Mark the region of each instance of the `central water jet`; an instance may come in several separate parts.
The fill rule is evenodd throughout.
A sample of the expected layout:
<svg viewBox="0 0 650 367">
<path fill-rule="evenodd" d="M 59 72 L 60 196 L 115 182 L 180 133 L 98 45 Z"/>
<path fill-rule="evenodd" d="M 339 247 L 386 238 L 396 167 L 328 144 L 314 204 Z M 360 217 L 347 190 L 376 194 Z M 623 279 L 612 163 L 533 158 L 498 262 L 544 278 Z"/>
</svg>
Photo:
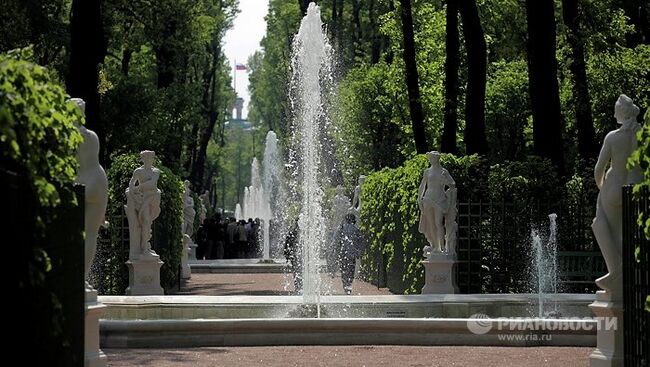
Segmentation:
<svg viewBox="0 0 650 367">
<path fill-rule="evenodd" d="M 324 31 L 318 6 L 311 2 L 308 8 L 306 16 L 302 19 L 299 31 L 293 41 L 291 91 L 290 100 L 294 118 L 293 139 L 293 148 L 290 157 L 294 170 L 294 177 L 297 181 L 294 190 L 295 197 L 300 199 L 299 222 L 299 241 L 302 260 L 303 299 L 305 303 L 316 304 L 320 302 L 321 279 L 319 272 L 320 254 L 323 247 L 325 222 L 322 209 L 323 195 L 323 183 L 327 181 L 321 165 L 323 161 L 323 153 L 322 138 L 329 124 L 323 105 L 323 98 L 327 93 L 327 87 L 331 81 L 331 48 Z"/>
</svg>

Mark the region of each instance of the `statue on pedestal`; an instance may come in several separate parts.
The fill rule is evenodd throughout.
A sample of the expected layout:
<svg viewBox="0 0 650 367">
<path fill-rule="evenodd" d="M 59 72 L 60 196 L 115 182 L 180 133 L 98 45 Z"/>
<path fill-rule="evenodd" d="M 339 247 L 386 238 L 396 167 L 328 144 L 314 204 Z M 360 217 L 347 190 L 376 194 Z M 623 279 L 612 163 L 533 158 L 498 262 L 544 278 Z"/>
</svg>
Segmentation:
<svg viewBox="0 0 650 367">
<path fill-rule="evenodd" d="M 350 214 L 354 214 L 357 220 L 356 222 L 358 223 L 362 204 L 361 199 L 361 192 L 364 181 L 365 183 L 366 175 L 360 175 L 358 179 L 358 185 L 355 187 L 353 196 L 352 205 L 348 211 Z"/>
<path fill-rule="evenodd" d="M 144 165 L 135 170 L 129 183 L 129 187 L 126 191 L 127 201 L 126 210 L 129 227 L 130 239 L 130 259 L 134 259 L 150 257 L 158 258 L 158 256 L 151 248 L 150 240 L 151 238 L 151 229 L 153 222 L 159 215 L 161 211 L 160 204 L 161 196 L 161 192 L 157 187 L 157 183 L 160 176 L 160 170 L 152 166 L 155 156 L 155 152 L 146 150 L 139 153 Z"/>
<path fill-rule="evenodd" d="M 431 166 L 425 170 L 418 191 L 418 205 L 421 212 L 418 231 L 425 235 L 429 245 L 424 248 L 424 253 L 427 258 L 434 253 L 440 253 L 455 254 L 455 248 L 457 224 L 456 219 L 457 212 L 456 205 L 456 187 L 455 182 L 447 170 L 440 165 L 440 153 L 433 151 L 426 154 Z"/>
<path fill-rule="evenodd" d="M 184 190 L 183 209 L 184 217 L 182 231 L 183 234 L 186 234 L 191 237 L 193 233 L 194 224 L 194 220 L 196 213 L 194 206 L 194 202 L 193 198 L 191 194 L 192 192 L 190 188 L 190 181 L 186 180 L 184 182 L 185 192 Z"/>
<path fill-rule="evenodd" d="M 84 220 L 85 238 L 85 257 L 84 262 L 85 278 L 88 277 L 97 247 L 98 231 L 100 227 L 105 224 L 105 214 L 107 206 L 108 196 L 108 183 L 105 171 L 99 163 L 99 153 L 100 147 L 99 140 L 96 133 L 79 124 L 77 127 L 84 140 L 77 149 L 76 155 L 79 165 L 79 170 L 76 178 L 76 182 L 85 186 L 85 216 Z M 83 114 L 85 114 L 85 103 L 82 99 L 76 98 L 69 100 L 76 104 Z M 86 288 L 91 289 L 88 283 L 86 283 Z"/>
<path fill-rule="evenodd" d="M 622 186 L 637 183 L 643 179 L 641 169 L 637 167 L 629 171 L 626 167 L 628 158 L 637 148 L 636 132 L 641 128 L 636 119 L 640 111 L 631 98 L 621 94 L 616 103 L 614 117 L 621 126 L 607 134 L 604 140 L 594 172 L 596 184 L 600 191 L 597 199 L 596 214 L 592 226 L 593 231 L 602 253 L 608 269 L 608 274 L 596 280 L 596 285 L 618 298 L 622 298 Z"/>
</svg>

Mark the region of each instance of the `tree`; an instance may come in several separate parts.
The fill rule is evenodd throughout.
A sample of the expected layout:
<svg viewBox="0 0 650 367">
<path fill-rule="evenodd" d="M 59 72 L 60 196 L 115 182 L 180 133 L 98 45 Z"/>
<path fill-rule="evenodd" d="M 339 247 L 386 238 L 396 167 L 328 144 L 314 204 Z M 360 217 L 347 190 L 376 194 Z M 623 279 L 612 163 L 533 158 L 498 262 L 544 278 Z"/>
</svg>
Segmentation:
<svg viewBox="0 0 650 367">
<path fill-rule="evenodd" d="M 526 0 L 526 15 L 528 27 L 528 39 L 527 52 L 529 75 L 529 87 L 533 119 L 533 140 L 535 153 L 540 156 L 551 160 L 562 173 L 564 169 L 564 153 L 562 133 L 563 124 L 561 112 L 557 74 L 555 19 L 554 14 L 554 4 L 552 0 Z"/>
<path fill-rule="evenodd" d="M 465 110 L 466 125 L 464 134 L 467 154 L 472 154 L 476 153 L 481 154 L 487 153 L 487 144 L 485 130 L 485 100 L 487 57 L 487 49 L 478 9 L 475 0 L 461 0 L 459 6 L 460 13 L 463 25 L 462 29 L 466 44 L 468 71 L 468 75 Z"/>
<path fill-rule="evenodd" d="M 583 37 L 580 24 L 581 12 L 579 0 L 562 0 L 563 19 L 565 24 L 569 30 L 567 37 L 568 43 L 571 49 L 571 59 L 570 68 L 573 80 L 573 94 L 575 115 L 576 119 L 578 143 L 578 152 L 582 158 L 594 158 L 598 153 L 598 147 L 596 143 L 591 108 L 591 99 L 588 87 L 588 82 L 586 70 L 584 37 Z"/>
<path fill-rule="evenodd" d="M 403 39 L 403 57 L 405 65 L 405 72 L 407 89 L 409 101 L 411 121 L 415 145 L 417 153 L 422 154 L 427 152 L 429 148 L 427 141 L 424 125 L 424 119 L 420 93 L 415 48 L 415 44 L 411 4 L 411 0 L 400 0 L 401 8 L 401 15 Z"/>
<path fill-rule="evenodd" d="M 454 154 L 457 154 L 457 139 L 456 139 L 458 119 L 457 111 L 458 97 L 458 75 L 460 59 L 459 52 L 460 47 L 458 25 L 458 0 L 447 0 L 446 13 L 446 28 L 445 49 L 446 53 L 445 66 L 445 94 L 444 117 L 444 126 L 441 141 L 441 151 Z"/>
<path fill-rule="evenodd" d="M 67 91 L 73 97 L 82 98 L 86 103 L 85 113 L 86 117 L 86 126 L 97 133 L 100 143 L 100 160 L 104 162 L 105 132 L 100 119 L 99 109 L 100 99 L 98 88 L 99 80 L 99 65 L 103 63 L 107 50 L 107 43 L 104 37 L 102 18 L 102 0 L 73 0 L 70 26 L 71 30 L 69 74 L 67 80 Z"/>
</svg>

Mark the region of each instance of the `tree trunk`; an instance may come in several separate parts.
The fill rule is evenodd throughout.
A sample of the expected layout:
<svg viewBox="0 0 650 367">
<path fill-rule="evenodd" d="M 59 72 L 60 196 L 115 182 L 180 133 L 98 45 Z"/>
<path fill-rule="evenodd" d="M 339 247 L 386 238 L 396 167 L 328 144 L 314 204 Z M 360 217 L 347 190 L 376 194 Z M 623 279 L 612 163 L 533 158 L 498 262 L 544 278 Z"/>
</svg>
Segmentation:
<svg viewBox="0 0 650 367">
<path fill-rule="evenodd" d="M 422 154 L 427 152 L 429 148 L 426 137 L 424 125 L 424 120 L 419 87 L 418 73 L 416 61 L 415 45 L 411 5 L 410 0 L 400 0 L 401 8 L 401 15 L 404 46 L 403 59 L 404 57 L 407 90 L 409 99 L 410 113 L 415 145 L 417 153 Z"/>
<path fill-rule="evenodd" d="M 381 38 L 377 23 L 378 13 L 376 10 L 376 4 L 375 0 L 370 0 L 369 7 L 370 30 L 371 42 L 371 64 L 375 64 L 379 62 L 381 54 L 381 44 L 382 46 Z"/>
<path fill-rule="evenodd" d="M 650 43 L 650 3 L 646 0 L 623 0 L 622 5 L 625 15 L 629 17 L 629 21 L 635 28 L 635 30 L 626 35 L 627 46 L 633 48 L 640 44 L 646 44 Z"/>
<path fill-rule="evenodd" d="M 69 74 L 67 80 L 67 91 L 72 97 L 82 98 L 85 102 L 86 127 L 94 131 L 98 136 L 100 144 L 100 162 L 105 163 L 105 145 L 106 140 L 104 127 L 100 120 L 100 97 L 98 89 L 99 77 L 99 65 L 103 63 L 107 50 L 107 45 L 104 35 L 102 21 L 101 0 L 74 0 L 72 4 L 70 26 L 71 33 Z"/>
<path fill-rule="evenodd" d="M 199 145 L 191 174 L 191 179 L 193 186 L 197 192 L 203 191 L 203 180 L 207 151 L 207 147 L 214 131 L 214 128 L 220 116 L 218 106 L 216 106 L 216 97 L 218 93 L 217 74 L 217 69 L 221 62 L 221 50 L 217 46 L 213 51 L 213 58 L 211 68 L 210 98 L 206 102 L 209 104 L 203 108 L 207 113 L 207 125 L 200 138 Z"/>
<path fill-rule="evenodd" d="M 595 139 L 595 130 L 593 124 L 590 95 L 588 87 L 585 59 L 585 52 L 584 43 L 580 28 L 580 9 L 579 0 L 563 0 L 562 3 L 564 23 L 570 31 L 567 38 L 571 48 L 572 60 L 570 67 L 573 79 L 573 94 L 576 119 L 578 142 L 578 149 L 579 153 L 582 158 L 594 158 L 598 153 L 598 148 Z"/>
<path fill-rule="evenodd" d="M 465 111 L 466 126 L 464 133 L 467 154 L 486 154 L 488 150 L 485 129 L 485 97 L 486 83 L 487 51 L 486 44 L 478 10 L 475 0 L 460 0 L 459 9 L 463 25 L 462 29 L 466 44 L 468 71 Z"/>
<path fill-rule="evenodd" d="M 553 0 L 526 0 L 526 6 L 528 29 L 528 43 L 527 52 L 529 75 L 529 87 L 533 119 L 533 136 L 535 153 L 540 156 L 551 160 L 562 174 L 564 170 L 564 152 L 562 132 L 563 124 L 561 112 L 557 74 L 555 21 Z"/>
<path fill-rule="evenodd" d="M 459 78 L 458 74 L 460 61 L 459 56 L 459 46 L 460 48 L 458 25 L 458 0 L 447 0 L 446 15 L 446 42 L 445 81 L 444 126 L 441 141 L 441 151 L 454 154 L 457 154 L 457 126 L 458 90 Z"/>
<path fill-rule="evenodd" d="M 121 65 L 121 69 L 123 76 L 128 77 L 130 69 L 130 62 L 132 58 L 133 51 L 129 48 L 125 48 L 122 53 Z"/>
</svg>

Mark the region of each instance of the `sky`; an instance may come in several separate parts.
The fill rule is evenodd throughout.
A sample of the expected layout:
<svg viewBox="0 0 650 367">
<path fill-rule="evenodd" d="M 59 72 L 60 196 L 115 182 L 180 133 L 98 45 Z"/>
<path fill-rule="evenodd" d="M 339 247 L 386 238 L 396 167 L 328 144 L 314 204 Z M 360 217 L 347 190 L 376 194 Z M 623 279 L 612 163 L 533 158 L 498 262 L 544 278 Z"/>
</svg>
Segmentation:
<svg viewBox="0 0 650 367">
<path fill-rule="evenodd" d="M 234 21 L 234 26 L 226 33 L 225 40 L 225 54 L 234 69 L 234 62 L 246 64 L 249 56 L 253 54 L 256 50 L 260 49 L 260 43 L 266 31 L 266 23 L 264 19 L 268 10 L 268 0 L 239 0 L 239 7 L 240 11 Z M 236 91 L 239 96 L 244 98 L 244 109 L 243 116 L 246 117 L 248 113 L 248 104 L 250 100 L 248 89 L 248 71 L 236 71 Z"/>
</svg>

